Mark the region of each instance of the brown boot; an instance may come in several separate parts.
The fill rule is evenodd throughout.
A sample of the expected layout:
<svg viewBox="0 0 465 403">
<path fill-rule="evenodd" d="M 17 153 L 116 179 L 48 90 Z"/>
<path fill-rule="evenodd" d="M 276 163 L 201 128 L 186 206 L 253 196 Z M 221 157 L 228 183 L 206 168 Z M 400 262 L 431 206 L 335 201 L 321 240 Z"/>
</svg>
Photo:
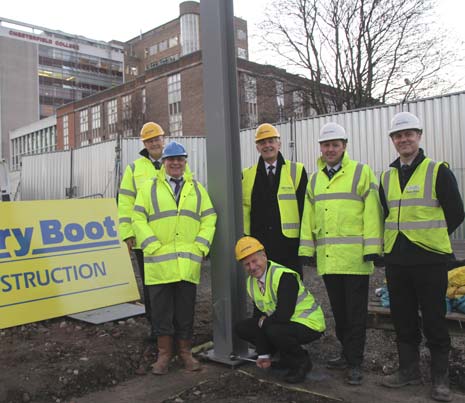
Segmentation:
<svg viewBox="0 0 465 403">
<path fill-rule="evenodd" d="M 156 362 L 152 366 L 152 373 L 158 375 L 165 375 L 168 371 L 168 366 L 173 354 L 173 340 L 172 336 L 160 336 L 157 338 L 158 350 L 158 357 Z"/>
<path fill-rule="evenodd" d="M 185 369 L 189 371 L 197 371 L 201 369 L 201 364 L 192 356 L 191 347 L 191 341 L 186 339 L 178 339 L 177 342 L 178 351 L 178 355 L 182 360 L 184 364 Z"/>
</svg>

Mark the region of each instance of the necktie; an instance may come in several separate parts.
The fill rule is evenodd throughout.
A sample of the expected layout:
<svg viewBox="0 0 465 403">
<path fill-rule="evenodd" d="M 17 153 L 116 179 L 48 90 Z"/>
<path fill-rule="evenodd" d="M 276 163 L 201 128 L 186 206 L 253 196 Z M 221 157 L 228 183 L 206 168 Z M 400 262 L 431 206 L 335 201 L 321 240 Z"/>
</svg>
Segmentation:
<svg viewBox="0 0 465 403">
<path fill-rule="evenodd" d="M 173 178 L 170 178 L 170 181 L 174 183 L 175 183 L 174 195 L 175 195 L 176 200 L 178 200 L 178 197 L 181 185 L 182 179 L 182 178 L 177 179 Z"/>
<path fill-rule="evenodd" d="M 258 279 L 258 283 L 260 291 L 262 295 L 265 293 L 265 285 L 263 281 L 259 280 Z"/>
<path fill-rule="evenodd" d="M 159 170 L 161 166 L 160 162 L 157 160 L 152 162 L 154 163 L 153 164 L 156 170 Z"/>
<path fill-rule="evenodd" d="M 330 168 L 328 171 L 328 175 L 329 179 L 331 179 L 337 171 L 333 168 Z"/>
<path fill-rule="evenodd" d="M 275 167 L 273 165 L 269 165 L 267 169 L 268 169 L 268 181 L 271 187 L 275 184 L 274 183 L 275 176 L 273 171 Z"/>
</svg>

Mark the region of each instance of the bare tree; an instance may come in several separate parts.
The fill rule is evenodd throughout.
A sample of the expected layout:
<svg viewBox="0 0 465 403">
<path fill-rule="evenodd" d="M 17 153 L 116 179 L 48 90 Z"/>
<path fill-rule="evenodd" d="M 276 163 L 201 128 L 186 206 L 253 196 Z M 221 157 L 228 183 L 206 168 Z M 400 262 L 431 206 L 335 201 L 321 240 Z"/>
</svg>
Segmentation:
<svg viewBox="0 0 465 403">
<path fill-rule="evenodd" d="M 412 95 L 416 97 L 430 95 L 441 84 L 440 72 L 451 63 L 457 61 L 457 56 L 446 47 L 445 32 L 435 25 L 434 12 L 435 0 L 273 0 L 268 7 L 264 21 L 261 25 L 262 39 L 269 49 L 277 53 L 312 81 L 312 85 L 306 96 L 311 107 L 319 114 L 368 106 L 389 101 L 401 101 Z"/>
</svg>

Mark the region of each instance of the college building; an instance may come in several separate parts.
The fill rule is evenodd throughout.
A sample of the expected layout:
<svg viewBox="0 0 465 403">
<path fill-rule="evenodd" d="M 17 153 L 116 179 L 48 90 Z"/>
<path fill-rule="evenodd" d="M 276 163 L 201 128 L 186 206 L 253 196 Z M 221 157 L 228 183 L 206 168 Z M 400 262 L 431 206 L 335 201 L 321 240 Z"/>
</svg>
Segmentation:
<svg viewBox="0 0 465 403">
<path fill-rule="evenodd" d="M 56 114 L 57 107 L 79 100 L 106 89 L 123 83 L 124 46 L 118 42 L 108 43 L 45 28 L 0 17 L 0 100 L 0 156 L 8 160 L 10 156 L 10 131 Z M 17 146 L 22 154 L 27 148 L 30 140 L 26 139 Z"/>
<path fill-rule="evenodd" d="M 124 50 L 124 83 L 63 105 L 56 108 L 56 150 L 63 150 L 80 147 L 122 137 L 137 137 L 143 124 L 148 121 L 155 121 L 163 127 L 167 135 L 178 136 L 205 136 L 205 121 L 203 103 L 203 71 L 200 32 L 200 6 L 198 2 L 186 1 L 179 5 L 179 17 L 121 44 Z M 281 122 L 316 115 L 305 98 L 311 89 L 311 81 L 276 67 L 249 61 L 247 21 L 236 17 L 234 22 L 237 63 L 240 122 L 240 128 L 250 128 L 264 122 Z M 11 165 L 17 168 L 22 150 L 13 144 L 14 153 Z M 16 137 L 13 142 L 19 143 L 22 138 Z"/>
</svg>

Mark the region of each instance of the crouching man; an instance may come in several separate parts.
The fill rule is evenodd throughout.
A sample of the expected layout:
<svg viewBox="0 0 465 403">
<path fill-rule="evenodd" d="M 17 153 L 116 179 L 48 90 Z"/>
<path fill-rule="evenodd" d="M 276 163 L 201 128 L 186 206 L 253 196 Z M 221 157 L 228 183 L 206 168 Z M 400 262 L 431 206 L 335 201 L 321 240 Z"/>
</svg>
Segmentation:
<svg viewBox="0 0 465 403">
<path fill-rule="evenodd" d="M 312 369 L 312 364 L 307 352 L 300 345 L 309 343 L 320 338 L 325 328 L 324 316 L 322 310 L 308 290 L 306 290 L 298 274 L 294 271 L 268 259 L 263 246 L 256 238 L 245 236 L 237 242 L 235 250 L 236 259 L 241 262 L 248 275 L 247 282 L 247 291 L 254 303 L 254 312 L 253 317 L 242 321 L 236 324 L 235 329 L 237 335 L 255 346 L 258 355 L 257 366 L 264 369 L 271 367 L 271 355 L 279 351 L 280 358 L 279 367 L 289 369 L 283 379 L 289 383 L 298 383 L 303 382 L 307 373 Z"/>
</svg>

